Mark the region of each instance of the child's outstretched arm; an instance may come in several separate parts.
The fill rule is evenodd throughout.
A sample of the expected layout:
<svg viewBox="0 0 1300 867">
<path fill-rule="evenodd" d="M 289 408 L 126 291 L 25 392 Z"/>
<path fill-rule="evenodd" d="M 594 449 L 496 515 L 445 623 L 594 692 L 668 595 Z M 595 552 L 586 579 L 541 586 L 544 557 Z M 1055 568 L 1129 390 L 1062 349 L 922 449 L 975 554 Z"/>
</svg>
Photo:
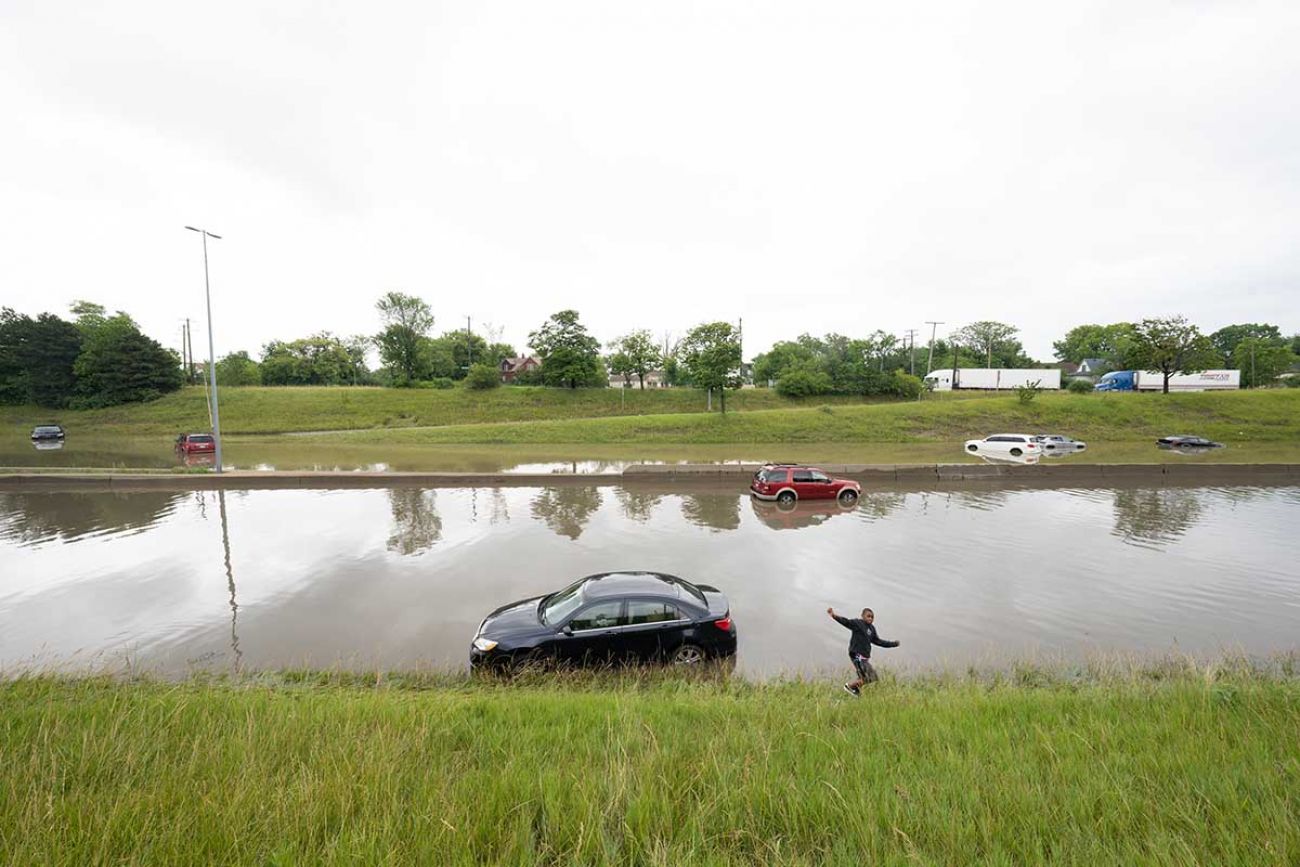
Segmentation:
<svg viewBox="0 0 1300 867">
<path fill-rule="evenodd" d="M 853 629 L 852 622 L 848 619 L 835 614 L 833 607 L 828 607 L 827 612 L 829 616 L 841 625 L 847 628 Z"/>
<path fill-rule="evenodd" d="M 872 636 L 872 643 L 883 648 L 894 648 L 900 646 L 900 642 L 887 640 L 880 637 L 877 635 Z"/>
</svg>

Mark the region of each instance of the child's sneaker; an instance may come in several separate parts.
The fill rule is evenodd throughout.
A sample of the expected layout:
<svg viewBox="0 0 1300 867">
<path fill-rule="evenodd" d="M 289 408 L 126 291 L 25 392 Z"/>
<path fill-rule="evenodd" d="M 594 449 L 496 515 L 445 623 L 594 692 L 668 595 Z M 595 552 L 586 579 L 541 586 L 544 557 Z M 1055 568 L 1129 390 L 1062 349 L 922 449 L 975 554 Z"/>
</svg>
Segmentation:
<svg viewBox="0 0 1300 867">
<path fill-rule="evenodd" d="M 842 688 L 848 693 L 855 696 L 860 696 L 860 689 L 851 685 L 852 684 L 845 683 Z"/>
</svg>

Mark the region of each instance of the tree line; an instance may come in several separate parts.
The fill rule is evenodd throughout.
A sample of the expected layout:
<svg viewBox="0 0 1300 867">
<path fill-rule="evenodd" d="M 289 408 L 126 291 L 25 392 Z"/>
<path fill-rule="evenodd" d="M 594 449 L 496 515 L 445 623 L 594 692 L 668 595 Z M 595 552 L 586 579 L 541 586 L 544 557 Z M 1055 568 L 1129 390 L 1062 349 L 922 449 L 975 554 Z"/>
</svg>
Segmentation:
<svg viewBox="0 0 1300 867">
<path fill-rule="evenodd" d="M 93 408 L 155 399 L 182 386 L 183 376 L 180 356 L 141 332 L 136 322 L 124 311 L 109 315 L 102 305 L 80 300 L 71 306 L 72 321 L 46 312 L 34 318 L 7 308 L 0 309 L 0 404 L 33 404 L 45 407 Z"/>
</svg>

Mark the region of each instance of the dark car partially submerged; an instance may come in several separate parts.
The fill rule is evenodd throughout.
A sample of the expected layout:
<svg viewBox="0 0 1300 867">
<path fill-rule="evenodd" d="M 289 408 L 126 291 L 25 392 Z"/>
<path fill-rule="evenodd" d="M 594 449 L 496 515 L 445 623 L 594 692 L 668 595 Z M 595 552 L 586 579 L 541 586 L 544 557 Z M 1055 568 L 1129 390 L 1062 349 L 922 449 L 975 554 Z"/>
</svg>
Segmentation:
<svg viewBox="0 0 1300 867">
<path fill-rule="evenodd" d="M 1190 449 L 1223 448 L 1222 443 L 1212 441 L 1202 437 L 1186 435 L 1176 435 L 1163 437 L 1157 440 L 1158 447 L 1166 449 Z"/>
<path fill-rule="evenodd" d="M 661 661 L 684 665 L 736 654 L 736 630 L 726 597 L 715 587 L 693 584 L 674 576 L 652 572 L 615 572 L 588 576 L 555 593 L 514 602 L 492 612 L 483 620 L 472 642 L 470 660 L 472 668 L 510 669 L 525 663 L 545 661 L 579 665 Z"/>
<path fill-rule="evenodd" d="M 60 425 L 54 424 L 39 425 L 34 428 L 31 434 L 31 440 L 38 441 L 63 440 L 66 436 L 65 432 Z"/>
</svg>

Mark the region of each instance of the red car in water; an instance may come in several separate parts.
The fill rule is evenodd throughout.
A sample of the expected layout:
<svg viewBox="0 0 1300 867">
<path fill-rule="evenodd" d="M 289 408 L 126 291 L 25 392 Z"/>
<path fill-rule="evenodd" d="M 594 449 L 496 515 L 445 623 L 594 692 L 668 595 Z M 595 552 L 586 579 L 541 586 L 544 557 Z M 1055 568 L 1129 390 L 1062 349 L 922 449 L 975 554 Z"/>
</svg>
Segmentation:
<svg viewBox="0 0 1300 867">
<path fill-rule="evenodd" d="M 193 433 L 179 435 L 176 440 L 175 448 L 178 453 L 184 455 L 215 453 L 215 440 L 212 434 Z"/>
<path fill-rule="evenodd" d="M 798 500 L 833 499 L 847 504 L 855 502 L 861 494 L 861 485 L 857 481 L 833 478 L 818 468 L 795 464 L 765 464 L 754 474 L 750 488 L 752 496 L 758 499 L 790 504 Z"/>
</svg>

